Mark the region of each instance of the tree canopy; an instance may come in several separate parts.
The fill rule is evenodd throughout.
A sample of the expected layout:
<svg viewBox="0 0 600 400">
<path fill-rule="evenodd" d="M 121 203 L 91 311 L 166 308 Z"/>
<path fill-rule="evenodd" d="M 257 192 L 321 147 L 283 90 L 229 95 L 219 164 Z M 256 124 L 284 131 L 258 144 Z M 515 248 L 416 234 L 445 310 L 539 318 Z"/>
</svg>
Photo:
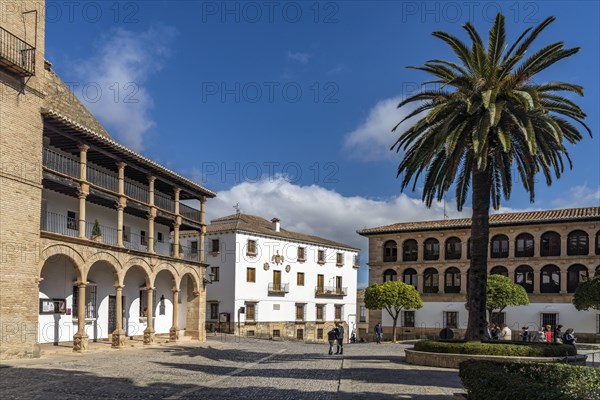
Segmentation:
<svg viewBox="0 0 600 400">
<path fill-rule="evenodd" d="M 592 309 L 600 310 L 600 274 L 596 273 L 595 278 L 580 283 L 574 293 L 573 302 L 577 310 L 582 311 Z"/>
<path fill-rule="evenodd" d="M 501 275 L 494 274 L 489 276 L 487 280 L 487 296 L 486 307 L 491 321 L 492 312 L 502 312 L 506 307 L 513 306 L 521 306 L 529 304 L 529 299 L 525 289 L 521 285 L 514 283 L 511 279 Z"/>
</svg>

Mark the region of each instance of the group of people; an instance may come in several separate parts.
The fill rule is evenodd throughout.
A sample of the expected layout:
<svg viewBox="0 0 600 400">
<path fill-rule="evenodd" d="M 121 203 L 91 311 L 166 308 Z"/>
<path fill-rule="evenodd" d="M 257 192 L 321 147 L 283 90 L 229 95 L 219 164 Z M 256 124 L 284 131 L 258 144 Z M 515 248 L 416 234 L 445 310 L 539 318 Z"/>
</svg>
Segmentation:
<svg viewBox="0 0 600 400">
<path fill-rule="evenodd" d="M 512 334 L 512 330 L 504 323 L 499 324 L 493 323 L 488 325 L 486 335 L 488 340 L 511 340 Z"/>
<path fill-rule="evenodd" d="M 522 330 L 519 335 L 523 342 L 528 342 L 535 341 L 543 343 L 562 343 L 575 345 L 576 341 L 576 338 L 574 334 L 574 329 L 570 328 L 566 330 L 564 334 L 562 332 L 563 325 L 558 324 L 553 331 L 551 325 L 541 326 L 535 338 L 534 337 L 527 326 L 522 327 Z M 508 326 L 504 324 L 497 324 L 493 323 L 488 325 L 486 335 L 488 340 L 511 340 L 512 332 Z"/>
<path fill-rule="evenodd" d="M 327 333 L 329 345 L 329 355 L 333 355 L 333 349 L 334 345 L 337 345 L 337 350 L 335 354 L 343 354 L 343 350 L 344 330 L 342 323 L 336 323 L 333 329 L 332 329 Z"/>
</svg>

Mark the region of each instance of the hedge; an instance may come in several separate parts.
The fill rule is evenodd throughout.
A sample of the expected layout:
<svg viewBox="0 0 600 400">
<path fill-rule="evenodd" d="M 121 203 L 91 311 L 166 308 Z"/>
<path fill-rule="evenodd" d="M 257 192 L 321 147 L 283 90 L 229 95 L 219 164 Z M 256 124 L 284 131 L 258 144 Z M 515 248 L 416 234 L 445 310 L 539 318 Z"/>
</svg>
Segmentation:
<svg viewBox="0 0 600 400">
<path fill-rule="evenodd" d="M 415 343 L 414 350 L 418 351 L 440 353 L 464 354 L 506 356 L 535 357 L 555 357 L 572 356 L 577 354 L 576 346 L 564 344 L 511 342 L 505 343 L 498 341 L 483 342 L 473 341 L 437 341 L 426 340 Z"/>
<path fill-rule="evenodd" d="M 593 400 L 600 399 L 600 369 L 596 368 L 553 363 L 531 363 L 500 362 L 477 360 L 469 360 L 461 363 L 459 375 L 467 391 L 469 400 L 503 400 L 512 398 L 517 399 L 552 400 Z"/>
</svg>

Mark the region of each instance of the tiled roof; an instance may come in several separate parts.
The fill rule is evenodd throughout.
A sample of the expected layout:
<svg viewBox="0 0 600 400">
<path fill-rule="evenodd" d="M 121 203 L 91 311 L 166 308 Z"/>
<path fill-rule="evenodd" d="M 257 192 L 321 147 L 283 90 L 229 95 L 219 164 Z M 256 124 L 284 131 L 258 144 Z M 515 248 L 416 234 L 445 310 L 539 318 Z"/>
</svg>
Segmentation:
<svg viewBox="0 0 600 400">
<path fill-rule="evenodd" d="M 241 213 L 226 216 L 211 220 L 211 224 L 207 226 L 207 234 L 227 232 L 231 231 L 253 233 L 300 242 L 308 243 L 349 250 L 358 251 L 358 249 L 351 246 L 315 236 L 286 230 L 281 227 L 278 233 L 273 229 L 272 222 L 258 216 Z"/>
<path fill-rule="evenodd" d="M 584 220 L 600 220 L 600 207 L 589 207 L 585 208 L 578 208 L 523 212 L 496 214 L 492 214 L 489 221 L 490 227 L 494 226 L 515 225 L 542 223 L 565 222 Z M 471 224 L 471 218 L 464 218 L 462 219 L 456 219 L 429 221 L 399 223 L 378 227 L 362 229 L 357 231 L 358 234 L 365 236 L 376 234 L 401 232 L 410 231 L 420 231 L 442 229 L 470 228 Z"/>
</svg>

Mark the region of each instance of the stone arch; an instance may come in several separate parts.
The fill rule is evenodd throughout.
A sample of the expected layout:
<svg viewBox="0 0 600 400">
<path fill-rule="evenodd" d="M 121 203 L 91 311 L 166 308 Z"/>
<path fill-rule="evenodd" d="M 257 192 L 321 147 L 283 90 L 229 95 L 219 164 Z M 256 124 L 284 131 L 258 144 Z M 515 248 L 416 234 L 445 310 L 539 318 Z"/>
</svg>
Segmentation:
<svg viewBox="0 0 600 400">
<path fill-rule="evenodd" d="M 63 256 L 70 260 L 74 267 L 77 273 L 77 279 L 83 282 L 86 275 L 85 272 L 85 261 L 82 255 L 77 250 L 70 246 L 62 244 L 55 244 L 47 247 L 43 250 L 37 268 L 37 274 L 38 278 L 41 278 L 41 272 L 46 262 L 51 258 L 55 256 Z"/>
<path fill-rule="evenodd" d="M 117 283 L 122 284 L 123 275 L 123 267 L 120 261 L 114 255 L 104 251 L 99 252 L 95 253 L 86 261 L 85 270 L 85 276 L 86 280 L 89 273 L 93 265 L 99 261 L 103 261 L 110 265 L 115 275 L 115 279 Z"/>
<path fill-rule="evenodd" d="M 178 289 L 181 285 L 182 280 L 188 275 L 191 277 L 194 287 L 194 288 L 196 292 L 200 292 L 201 290 L 201 279 L 197 273 L 196 271 L 189 267 L 185 267 L 181 272 L 178 277 L 178 281 L 177 285 Z"/>
<path fill-rule="evenodd" d="M 177 270 L 171 263 L 167 262 L 162 262 L 154 268 L 152 279 L 153 283 L 154 282 L 159 273 L 163 271 L 167 271 L 171 273 L 175 289 L 179 289 L 182 278 Z"/>
<path fill-rule="evenodd" d="M 135 267 L 138 267 L 143 270 L 146 276 L 146 284 L 151 287 L 154 281 L 154 276 L 151 265 L 145 260 L 141 258 L 137 257 L 133 257 L 126 261 L 123 266 L 122 271 L 122 276 L 120 276 L 120 280 L 123 281 L 129 270 Z"/>
</svg>

